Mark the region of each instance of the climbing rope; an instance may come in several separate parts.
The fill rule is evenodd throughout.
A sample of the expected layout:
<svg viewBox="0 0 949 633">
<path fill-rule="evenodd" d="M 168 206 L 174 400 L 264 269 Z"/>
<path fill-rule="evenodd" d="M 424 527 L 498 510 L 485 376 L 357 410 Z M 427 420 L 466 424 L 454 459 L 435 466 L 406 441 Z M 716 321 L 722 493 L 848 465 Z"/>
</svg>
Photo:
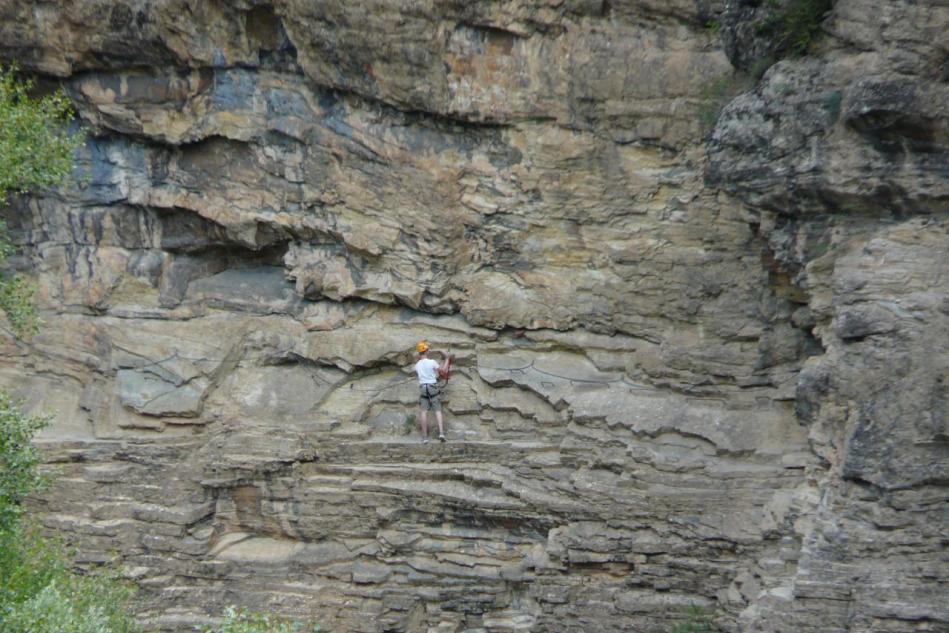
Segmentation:
<svg viewBox="0 0 949 633">
<path fill-rule="evenodd" d="M 653 391 L 652 388 L 630 382 L 626 375 L 616 378 L 603 378 L 599 379 L 574 377 L 560 374 L 537 367 L 535 360 L 517 367 L 500 367 L 477 364 L 478 369 L 484 369 L 511 373 L 526 374 L 527 370 L 532 370 L 542 375 L 563 380 L 572 385 L 583 384 L 625 384 L 630 390 Z M 211 362 L 225 362 L 227 358 L 216 359 L 212 358 L 183 356 L 177 352 L 165 358 L 129 368 L 129 369 L 140 370 L 156 365 L 160 365 L 175 359 Z M 410 376 L 377 388 L 355 388 L 355 382 L 349 382 L 349 390 L 355 392 L 377 394 L 416 380 L 415 376 Z M 236 362 L 241 363 L 264 359 L 271 359 L 285 353 L 293 353 L 291 349 L 282 349 L 267 354 L 244 358 Z M 548 388 L 553 388 L 554 384 L 544 380 L 543 385 Z M 327 381 L 320 379 L 323 383 L 330 385 Z"/>
<path fill-rule="evenodd" d="M 630 382 L 625 374 L 619 378 L 607 379 L 595 379 L 566 376 L 537 367 L 536 361 L 532 360 L 528 364 L 516 367 L 501 367 L 478 364 L 477 368 L 512 373 L 525 374 L 528 370 L 532 370 L 542 375 L 563 380 L 571 384 L 624 384 L 631 390 L 651 391 L 654 389 Z M 231 357 L 214 358 L 189 356 L 176 352 L 157 360 L 131 366 L 121 366 L 120 369 L 129 369 L 139 371 L 147 369 L 151 367 L 163 365 L 174 360 L 180 360 L 196 362 L 227 362 Z M 268 353 L 245 357 L 235 361 L 239 365 L 265 359 L 273 359 L 287 353 L 305 359 L 291 348 L 283 348 Z M 355 382 L 349 382 L 349 391 L 364 393 L 381 393 L 388 390 L 416 380 L 415 376 L 410 376 L 403 379 L 378 388 L 355 388 Z M 331 383 L 314 375 L 314 378 L 331 387 Z M 553 384 L 544 380 L 541 384 L 548 388 L 553 388 Z M 118 348 L 129 354 L 137 355 L 129 350 Z M 5 326 L 0 328 L 9 331 Z"/>
<path fill-rule="evenodd" d="M 355 383 L 350 381 L 349 388 L 350 391 L 366 393 L 380 393 L 400 385 L 415 381 L 416 377 L 412 376 L 379 388 L 372 388 L 366 389 L 354 387 Z"/>
<path fill-rule="evenodd" d="M 485 369 L 513 373 L 526 374 L 527 370 L 532 370 L 542 375 L 566 381 L 572 385 L 581 384 L 624 384 L 631 390 L 651 391 L 654 389 L 630 382 L 625 375 L 618 378 L 606 379 L 579 378 L 560 374 L 537 367 L 536 360 L 518 367 L 498 367 L 478 364 L 478 369 Z M 132 366 L 126 369 L 141 370 L 169 362 L 176 359 L 203 362 L 224 362 L 229 358 L 213 358 L 184 356 L 176 352 L 168 357 L 140 365 Z M 355 392 L 377 394 L 416 380 L 415 376 L 411 376 L 377 388 L 356 388 L 354 382 L 349 382 L 349 390 Z M 236 362 L 239 364 L 264 359 L 272 359 L 286 353 L 294 353 L 288 348 L 261 355 L 243 358 Z M 543 385 L 548 388 L 553 388 L 554 384 L 544 381 Z M 328 385 L 331 383 L 315 377 Z"/>
<path fill-rule="evenodd" d="M 219 358 L 197 357 L 183 355 L 178 352 L 175 352 L 164 358 L 139 365 L 129 366 L 120 366 L 121 369 L 141 370 L 158 365 L 162 365 L 173 360 L 184 360 L 198 362 L 225 362 L 231 359 L 228 357 Z M 245 363 L 263 359 L 272 359 L 275 357 L 288 352 L 292 353 L 292 349 L 288 348 L 264 354 L 242 358 L 236 361 L 237 364 Z M 130 354 L 137 355 L 132 352 L 119 348 L 123 351 Z"/>
<path fill-rule="evenodd" d="M 226 362 L 228 358 L 216 358 L 185 356 L 176 352 L 164 358 L 139 365 L 121 367 L 122 369 L 143 370 L 153 366 L 159 366 L 174 360 L 184 360 L 202 362 Z M 379 393 L 415 380 L 414 375 L 379 388 L 355 388 L 355 382 L 348 383 L 350 391 L 366 393 Z M 236 362 L 241 364 L 263 359 L 272 359 L 288 352 L 298 356 L 292 349 L 286 348 L 269 353 L 242 358 Z M 332 387 L 332 383 L 318 376 L 310 376 L 314 379 Z"/>
<path fill-rule="evenodd" d="M 578 378 L 559 374 L 542 369 L 536 366 L 536 361 L 532 360 L 531 362 L 520 367 L 509 368 L 478 365 L 479 369 L 485 369 L 524 374 L 526 370 L 531 369 L 543 375 L 560 379 L 569 382 L 571 385 L 576 384 L 610 384 L 621 383 L 626 385 L 632 390 L 652 391 L 652 388 L 638 385 L 629 381 L 625 375 L 618 378 L 608 379 L 600 379 Z M 552 383 L 547 382 L 542 384 L 548 385 L 552 388 Z"/>
</svg>

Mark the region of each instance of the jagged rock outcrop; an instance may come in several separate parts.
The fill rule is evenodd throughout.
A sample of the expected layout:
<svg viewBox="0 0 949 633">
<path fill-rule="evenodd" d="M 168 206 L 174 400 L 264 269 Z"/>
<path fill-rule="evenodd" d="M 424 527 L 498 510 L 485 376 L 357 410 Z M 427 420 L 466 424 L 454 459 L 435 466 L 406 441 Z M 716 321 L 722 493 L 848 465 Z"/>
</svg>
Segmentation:
<svg viewBox="0 0 949 633">
<path fill-rule="evenodd" d="M 756 208 L 769 209 L 759 230 L 767 239 L 774 258 L 807 300 L 806 312 L 798 318 L 820 339 L 825 352 L 807 360 L 799 376 L 795 405 L 799 422 L 808 426 L 811 450 L 825 463 L 820 479 L 824 494 L 813 518 L 815 524 L 803 543 L 793 603 L 769 600 L 753 607 L 747 622 L 770 629 L 806 626 L 806 612 L 841 630 L 903 631 L 945 626 L 946 610 L 920 596 L 943 590 L 945 562 L 939 532 L 927 526 L 945 522 L 947 469 L 944 369 L 949 348 L 945 287 L 949 201 L 948 91 L 941 71 L 943 52 L 931 45 L 947 27 L 948 13 L 915 3 L 876 3 L 839 1 L 824 27 L 828 33 L 819 55 L 805 61 L 784 61 L 769 70 L 755 90 L 736 99 L 725 109 L 709 143 L 709 180 Z"/>
<path fill-rule="evenodd" d="M 0 382 L 57 419 L 43 443 L 64 474 L 35 505 L 45 523 L 79 545 L 82 563 L 95 564 L 116 552 L 141 589 L 136 609 L 152 627 L 186 632 L 231 602 L 316 618 L 333 631 L 668 631 L 694 604 L 723 631 L 935 631 L 948 625 L 943 528 L 946 507 L 947 207 L 946 92 L 939 39 L 949 12 L 936 2 L 837 1 L 810 56 L 781 61 L 727 107 L 707 139 L 700 120 L 710 81 L 761 58 L 743 12 L 723 2 L 373 2 L 221 1 L 28 3 L 0 0 L 0 56 L 68 89 L 91 133 L 73 186 L 44 196 L 16 199 L 4 211 L 21 251 L 11 263 L 36 280 L 46 325 L 32 341 L 4 338 Z M 447 397 L 449 443 L 422 446 L 415 435 L 411 346 L 422 337 L 458 355 Z"/>
</svg>

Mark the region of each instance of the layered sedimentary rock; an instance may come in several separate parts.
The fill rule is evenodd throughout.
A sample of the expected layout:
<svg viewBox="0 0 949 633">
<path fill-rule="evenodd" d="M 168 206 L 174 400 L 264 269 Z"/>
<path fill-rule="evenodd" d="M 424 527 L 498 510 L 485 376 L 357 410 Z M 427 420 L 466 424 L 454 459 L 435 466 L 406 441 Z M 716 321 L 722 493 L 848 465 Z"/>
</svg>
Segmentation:
<svg viewBox="0 0 949 633">
<path fill-rule="evenodd" d="M 45 326 L 31 341 L 5 337 L 0 381 L 56 420 L 42 442 L 63 474 L 35 506 L 45 524 L 76 542 L 86 565 L 115 555 L 141 588 L 134 607 L 151 627 L 187 631 L 234 603 L 315 619 L 333 631 L 666 631 L 693 616 L 730 631 L 907 631 L 945 628 L 946 370 L 949 340 L 945 52 L 940 42 L 949 12 L 937 3 L 838 1 L 808 56 L 779 62 L 725 108 L 710 134 L 702 125 L 710 83 L 773 53 L 751 21 L 763 10 L 718 2 L 218 2 L 214 1 L 0 3 L 0 54 L 70 92 L 90 133 L 73 184 L 47 196 L 17 199 L 4 211 L 20 249 L 12 264 L 36 280 Z M 446 391 L 448 444 L 420 445 L 417 433 L 412 348 L 422 338 L 457 355 L 457 370 Z"/>
</svg>

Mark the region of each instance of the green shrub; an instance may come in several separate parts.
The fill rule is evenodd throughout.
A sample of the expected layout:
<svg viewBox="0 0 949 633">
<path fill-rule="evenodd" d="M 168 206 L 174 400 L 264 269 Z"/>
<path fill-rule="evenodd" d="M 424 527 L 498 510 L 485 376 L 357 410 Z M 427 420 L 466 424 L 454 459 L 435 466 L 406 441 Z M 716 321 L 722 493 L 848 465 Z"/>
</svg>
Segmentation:
<svg viewBox="0 0 949 633">
<path fill-rule="evenodd" d="M 29 97 L 34 84 L 28 80 L 18 80 L 16 66 L 8 68 L 0 67 L 0 198 L 8 192 L 25 192 L 37 187 L 47 187 L 59 184 L 72 172 L 75 149 L 83 142 L 83 135 L 69 132 L 64 125 L 73 117 L 73 109 L 67 96 L 61 91 L 39 98 Z"/>
<path fill-rule="evenodd" d="M 113 574 L 74 574 L 61 542 L 43 537 L 38 526 L 23 519 L 23 503 L 27 496 L 45 486 L 49 479 L 38 470 L 42 460 L 31 439 L 50 422 L 48 418 L 25 415 L 10 396 L 0 391 L 0 633 L 134 633 L 140 629 L 125 609 L 132 591 Z M 15 79 L 15 68 L 0 68 L 0 206 L 8 194 L 58 184 L 71 172 L 75 149 L 82 141 L 82 135 L 68 133 L 64 126 L 72 114 L 68 99 L 62 92 L 37 99 L 28 96 L 33 84 Z M 38 320 L 32 304 L 33 288 L 23 277 L 0 280 L 0 309 L 5 312 L 12 327 L 20 334 L 37 330 Z M 4 224 L 0 221 L 0 264 L 14 251 Z"/>
<path fill-rule="evenodd" d="M 820 33 L 822 24 L 833 5 L 833 0 L 791 0 L 782 3 L 778 0 L 768 0 L 764 17 L 753 23 L 756 34 L 774 39 L 773 54 L 757 60 L 746 73 L 739 72 L 729 76 L 714 79 L 708 83 L 701 96 L 703 103 L 699 111 L 699 117 L 705 131 L 713 128 L 724 106 L 737 94 L 751 89 L 771 66 L 784 57 L 804 56 Z M 712 28 L 712 20 L 707 27 Z"/>
<path fill-rule="evenodd" d="M 783 4 L 775 0 L 769 0 L 767 17 L 755 24 L 755 31 L 760 35 L 776 37 L 777 43 L 776 50 L 783 56 L 795 57 L 805 55 L 809 50 L 811 45 L 820 33 L 822 24 L 827 14 L 832 8 L 833 0 L 791 0 Z"/>
<path fill-rule="evenodd" d="M 21 518 L 12 528 L 0 532 L 0 633 L 134 633 L 139 631 L 138 625 L 125 609 L 132 595 L 132 589 L 114 573 L 79 575 L 72 571 L 63 545 L 58 540 L 44 537 L 38 526 Z"/>
<path fill-rule="evenodd" d="M 34 434 L 50 422 L 45 418 L 25 415 L 7 394 L 0 392 L 0 633 L 130 633 L 138 631 L 137 624 L 125 609 L 132 592 L 112 574 L 83 576 L 72 573 L 62 543 L 53 539 L 44 538 L 38 526 L 24 520 L 22 504 L 26 496 L 42 488 L 49 479 L 37 470 L 42 458 L 31 442 Z"/>
<path fill-rule="evenodd" d="M 34 596 L 66 570 L 63 557 L 59 555 L 59 551 L 50 541 L 43 538 L 38 527 L 30 522 L 25 525 L 17 525 L 15 529 L 0 531 L 0 610 L 6 611 Z"/>
<path fill-rule="evenodd" d="M 232 606 L 226 608 L 223 619 L 215 626 L 205 628 L 203 633 L 317 633 L 321 630 L 318 625 L 309 623 L 307 624 L 266 614 L 249 612 L 245 609 L 239 609 Z"/>
<path fill-rule="evenodd" d="M 19 336 L 26 336 L 38 333 L 41 322 L 33 302 L 36 287 L 21 275 L 14 275 L 11 279 L 0 280 L 0 311 L 4 312 L 14 332 Z"/>
<path fill-rule="evenodd" d="M 716 630 L 713 626 L 710 615 L 701 607 L 696 605 L 690 605 L 685 612 L 686 621 L 678 623 L 672 627 L 670 633 L 712 633 Z"/>
<path fill-rule="evenodd" d="M 755 62 L 748 71 L 746 78 L 749 84 L 749 88 L 760 80 L 768 69 L 776 63 L 775 57 L 767 56 Z"/>
<path fill-rule="evenodd" d="M 724 107 L 737 95 L 750 89 L 754 84 L 753 79 L 744 73 L 735 73 L 713 79 L 707 83 L 700 94 L 701 104 L 699 108 L 698 115 L 703 128 L 707 132 L 714 127 Z"/>
<path fill-rule="evenodd" d="M 0 206 L 10 192 L 22 193 L 32 189 L 52 186 L 62 183 L 72 171 L 75 151 L 84 139 L 84 134 L 69 132 L 67 124 L 74 114 L 68 97 L 61 91 L 39 98 L 30 97 L 33 82 L 17 80 L 17 67 L 0 67 Z M 5 312 L 13 330 L 19 337 L 37 332 L 39 321 L 32 301 L 34 289 L 23 277 L 15 276 L 11 279 L 0 279 L 0 310 Z M 0 265 L 13 251 L 5 224 L 0 223 Z"/>
<path fill-rule="evenodd" d="M 132 592 L 115 579 L 102 576 L 80 576 L 65 572 L 58 574 L 35 595 L 6 609 L 0 627 L 0 633 L 103 633 L 132 633 L 140 630 L 137 624 L 124 609 Z"/>
<path fill-rule="evenodd" d="M 408 414 L 404 419 L 403 423 L 402 434 L 405 435 L 410 435 L 416 431 L 417 425 L 417 418 L 415 414 Z"/>
<path fill-rule="evenodd" d="M 49 418 L 29 416 L 22 413 L 17 404 L 8 394 L 0 392 L 0 535 L 14 529 L 22 511 L 22 502 L 27 496 L 45 485 L 48 480 L 36 469 L 42 460 L 38 452 L 31 442 L 35 433 L 49 424 Z"/>
</svg>

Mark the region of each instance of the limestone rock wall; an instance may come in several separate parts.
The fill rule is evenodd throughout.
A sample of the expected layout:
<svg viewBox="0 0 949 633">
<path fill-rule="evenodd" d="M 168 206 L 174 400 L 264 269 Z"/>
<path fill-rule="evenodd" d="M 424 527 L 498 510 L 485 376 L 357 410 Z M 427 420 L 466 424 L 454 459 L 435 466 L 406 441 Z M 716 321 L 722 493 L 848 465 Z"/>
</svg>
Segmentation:
<svg viewBox="0 0 949 633">
<path fill-rule="evenodd" d="M 945 546 L 949 329 L 945 34 L 949 12 L 940 2 L 837 0 L 810 55 L 780 62 L 725 108 L 711 133 L 702 126 L 711 82 L 752 65 L 771 50 L 750 21 L 764 9 L 723 1 L 367 1 L 77 0 L 49 3 L 0 0 L 0 56 L 70 91 L 91 134 L 73 185 L 42 197 L 16 199 L 3 212 L 21 249 L 11 265 L 35 279 L 46 325 L 30 342 L 4 335 L 0 382 L 56 418 L 43 443 L 63 475 L 35 505 L 45 524 L 78 544 L 85 565 L 117 554 L 141 589 L 135 607 L 150 627 L 187 632 L 231 603 L 317 618 L 331 631 L 668 631 L 694 605 L 725 631 L 935 631 L 947 627 Z M 457 355 L 457 369 L 446 392 L 449 443 L 422 446 L 414 428 L 413 344 L 422 337 Z"/>
</svg>

